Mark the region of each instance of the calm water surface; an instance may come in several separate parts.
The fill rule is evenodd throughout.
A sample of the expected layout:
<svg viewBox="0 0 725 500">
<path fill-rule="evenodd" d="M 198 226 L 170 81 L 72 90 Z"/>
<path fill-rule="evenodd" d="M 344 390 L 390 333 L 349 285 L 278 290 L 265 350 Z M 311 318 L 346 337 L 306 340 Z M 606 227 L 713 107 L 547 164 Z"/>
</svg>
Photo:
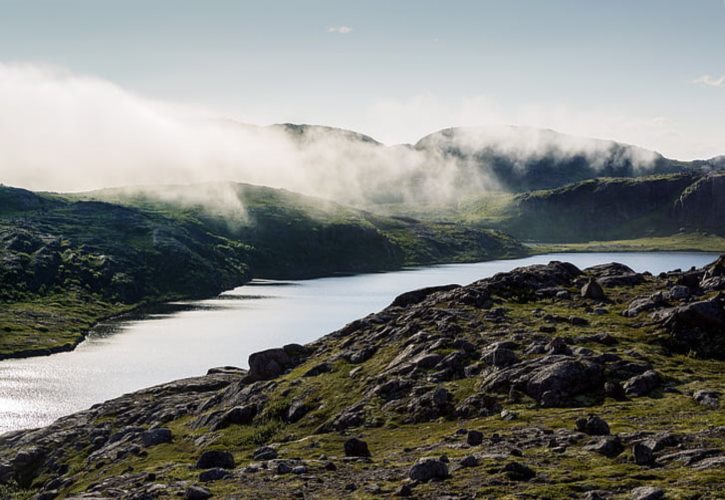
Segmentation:
<svg viewBox="0 0 725 500">
<path fill-rule="evenodd" d="M 75 351 L 50 356 L 0 362 L 0 432 L 45 425 L 60 417 L 131 391 L 179 378 L 204 374 L 211 367 L 226 365 L 246 367 L 249 353 L 289 343 L 306 343 L 338 328 L 352 320 L 385 307 L 397 294 L 420 287 L 453 283 L 465 284 L 518 266 L 564 259 L 582 268 L 605 262 L 621 262 L 640 272 L 648 271 L 652 273 L 707 264 L 716 258 L 717 254 L 673 252 L 669 253 L 624 253 L 548 254 L 522 259 L 438 266 L 397 272 L 286 282 L 259 281 L 227 292 L 214 299 L 171 304 L 141 318 L 131 318 L 98 326 Z"/>
</svg>

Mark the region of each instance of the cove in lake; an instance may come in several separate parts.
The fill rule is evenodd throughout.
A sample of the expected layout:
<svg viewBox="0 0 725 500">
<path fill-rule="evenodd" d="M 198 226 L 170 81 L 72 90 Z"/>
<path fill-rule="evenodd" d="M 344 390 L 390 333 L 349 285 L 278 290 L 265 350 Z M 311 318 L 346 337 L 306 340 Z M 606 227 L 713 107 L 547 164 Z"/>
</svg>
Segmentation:
<svg viewBox="0 0 725 500">
<path fill-rule="evenodd" d="M 513 260 L 502 260 L 479 263 L 445 265 L 395 272 L 328 278 L 291 282 L 256 281 L 208 300 L 163 305 L 139 317 L 130 317 L 97 326 L 75 351 L 40 357 L 0 362 L 0 432 L 46 425 L 58 418 L 130 391 L 180 378 L 205 374 L 210 367 L 228 365 L 246 367 L 248 356 L 253 352 L 290 343 L 307 343 L 341 327 L 348 322 L 385 307 L 400 293 L 421 287 L 453 283 L 464 284 L 524 265 L 559 260 L 571 262 L 581 268 L 612 261 L 621 262 L 640 272 L 647 271 L 654 273 L 680 268 L 699 267 L 715 260 L 718 254 L 677 252 L 661 253 L 622 253 L 548 254 Z"/>
</svg>

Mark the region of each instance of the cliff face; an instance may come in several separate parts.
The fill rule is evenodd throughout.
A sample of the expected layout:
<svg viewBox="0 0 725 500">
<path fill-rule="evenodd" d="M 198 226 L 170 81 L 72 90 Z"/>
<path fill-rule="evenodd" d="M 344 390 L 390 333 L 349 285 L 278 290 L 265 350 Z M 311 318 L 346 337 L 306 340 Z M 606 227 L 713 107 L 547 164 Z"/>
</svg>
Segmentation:
<svg viewBox="0 0 725 500">
<path fill-rule="evenodd" d="M 725 235 L 725 224 L 719 216 L 725 200 L 724 175 L 679 174 L 677 175 L 636 179 L 595 179 L 548 191 L 541 191 L 520 195 L 515 202 L 514 215 L 503 224 L 517 237 L 547 242 L 571 242 L 595 240 L 611 240 L 668 235 L 684 230 L 691 232 L 706 231 Z"/>
<path fill-rule="evenodd" d="M 290 345 L 250 355 L 248 371 L 228 367 L 212 370 L 205 376 L 175 382 L 130 394 L 65 418 L 44 429 L 0 435 L 0 495 L 121 498 L 219 497 L 337 498 L 347 495 L 394 495 L 426 498 L 519 495 L 537 498 L 578 496 L 595 488 L 600 496 L 640 494 L 716 497 L 722 486 L 725 433 L 720 406 L 725 354 L 725 257 L 703 269 L 649 276 L 615 263 L 584 269 L 560 262 L 522 268 L 465 286 L 451 285 L 401 294 L 387 309 L 356 321 L 306 346 Z"/>
<path fill-rule="evenodd" d="M 680 225 L 688 229 L 694 229 L 709 231 L 720 235 L 725 234 L 725 174 L 714 174 L 703 177 L 684 190 L 674 204 L 673 214 Z"/>
</svg>

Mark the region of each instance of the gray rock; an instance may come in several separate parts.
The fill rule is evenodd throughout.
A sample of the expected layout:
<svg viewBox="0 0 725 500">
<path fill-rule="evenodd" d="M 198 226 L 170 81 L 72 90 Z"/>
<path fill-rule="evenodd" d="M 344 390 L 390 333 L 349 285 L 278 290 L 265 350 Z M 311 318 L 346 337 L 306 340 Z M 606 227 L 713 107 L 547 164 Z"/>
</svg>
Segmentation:
<svg viewBox="0 0 725 500">
<path fill-rule="evenodd" d="M 170 429 L 164 428 L 155 428 L 144 432 L 141 436 L 144 447 L 149 447 L 164 443 L 170 443 L 172 440 L 172 433 Z"/>
<path fill-rule="evenodd" d="M 610 429 L 606 421 L 605 421 L 596 415 L 588 415 L 590 416 L 578 418 L 576 421 L 577 430 L 586 434 L 594 436 L 610 435 Z"/>
<path fill-rule="evenodd" d="M 186 490 L 183 497 L 187 500 L 205 500 L 212 497 L 212 493 L 208 490 L 204 488 L 197 486 L 189 486 Z"/>
<path fill-rule="evenodd" d="M 221 468 L 216 467 L 206 470 L 199 475 L 199 480 L 202 482 L 210 482 L 230 478 L 231 474 L 228 470 Z"/>
<path fill-rule="evenodd" d="M 466 440 L 468 445 L 475 446 L 480 445 L 483 441 L 483 433 L 479 431 L 473 430 L 467 431 L 467 438 Z"/>
<path fill-rule="evenodd" d="M 518 360 L 515 352 L 510 349 L 502 347 L 496 347 L 483 355 L 481 360 L 492 366 L 501 367 L 509 366 L 515 364 Z"/>
<path fill-rule="evenodd" d="M 351 438 L 346 440 L 344 444 L 344 448 L 345 456 L 352 457 L 370 457 L 371 455 L 366 442 L 356 438 Z"/>
<path fill-rule="evenodd" d="M 660 500 L 665 498 L 665 494 L 663 490 L 659 488 L 653 487 L 646 487 L 642 487 L 634 488 L 631 492 L 631 496 L 632 500 Z"/>
<path fill-rule="evenodd" d="M 511 462 L 504 466 L 503 471 L 507 477 L 509 479 L 513 481 L 528 481 L 536 475 L 534 471 L 529 467 L 523 464 L 516 462 Z"/>
<path fill-rule="evenodd" d="M 473 455 L 470 455 L 465 457 L 459 462 L 462 467 L 474 467 L 478 466 L 480 462 L 479 462 L 478 458 Z"/>
<path fill-rule="evenodd" d="M 294 344 L 290 344 L 280 348 L 276 348 L 254 353 L 249 356 L 249 372 L 246 378 L 247 381 L 271 380 L 282 374 L 287 370 L 299 364 L 308 353 L 306 348 L 300 345 Z"/>
<path fill-rule="evenodd" d="M 582 287 L 581 292 L 581 297 L 601 301 L 607 298 L 602 288 L 597 281 L 592 278 Z"/>
<path fill-rule="evenodd" d="M 635 463 L 639 465 L 650 465 L 654 462 L 654 458 L 653 451 L 649 447 L 642 443 L 635 443 L 632 448 L 632 456 Z"/>
<path fill-rule="evenodd" d="M 251 424 L 257 412 L 257 409 L 255 405 L 245 405 L 243 406 L 237 406 L 230 409 L 223 414 L 218 422 L 213 427 L 214 430 L 219 430 L 230 426 L 231 425 L 247 425 Z"/>
<path fill-rule="evenodd" d="M 718 391 L 710 390 L 697 390 L 693 395 L 693 399 L 698 403 L 705 406 L 712 408 L 719 408 L 719 400 L 720 394 Z"/>
<path fill-rule="evenodd" d="M 661 380 L 658 374 L 653 370 L 649 370 L 642 374 L 632 377 L 625 382 L 623 386 L 625 393 L 628 397 L 640 397 L 645 395 L 660 385 Z"/>
<path fill-rule="evenodd" d="M 259 448 L 253 453 L 253 459 L 259 461 L 263 461 L 276 459 L 278 457 L 278 453 L 276 449 L 268 446 L 263 447 Z"/>
<path fill-rule="evenodd" d="M 294 467 L 293 467 L 291 471 L 293 474 L 297 474 L 298 475 L 307 473 L 308 471 L 307 467 L 304 465 L 298 465 Z"/>
<path fill-rule="evenodd" d="M 424 482 L 443 480 L 449 477 L 447 464 L 439 459 L 431 457 L 419 458 L 409 471 L 409 478 L 415 481 Z"/>
<path fill-rule="evenodd" d="M 624 451 L 624 448 L 619 438 L 614 436 L 607 436 L 590 445 L 585 447 L 586 450 L 595 452 L 610 458 L 616 457 Z"/>
<path fill-rule="evenodd" d="M 235 467 L 235 463 L 233 455 L 231 453 L 224 451 L 212 450 L 203 452 L 196 464 L 196 468 L 203 469 L 219 468 L 232 469 Z"/>
<path fill-rule="evenodd" d="M 301 419 L 309 412 L 311 408 L 301 400 L 296 400 L 291 404 L 286 416 L 286 421 L 289 423 L 295 423 Z"/>
</svg>

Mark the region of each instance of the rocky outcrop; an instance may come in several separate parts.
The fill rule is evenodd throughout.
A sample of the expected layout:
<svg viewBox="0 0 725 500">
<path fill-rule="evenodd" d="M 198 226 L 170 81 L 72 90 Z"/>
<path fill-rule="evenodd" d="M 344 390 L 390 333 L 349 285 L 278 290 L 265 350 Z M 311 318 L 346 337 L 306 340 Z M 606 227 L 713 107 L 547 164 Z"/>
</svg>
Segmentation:
<svg viewBox="0 0 725 500">
<path fill-rule="evenodd" d="M 431 500 L 452 492 L 462 497 L 483 491 L 494 496 L 504 491 L 525 495 L 529 484 L 575 495 L 590 484 L 588 470 L 613 464 L 664 471 L 658 485 L 690 492 L 689 476 L 697 477 L 697 488 L 716 491 L 710 472 L 725 463 L 725 429 L 711 425 L 719 406 L 721 378 L 718 325 L 721 292 L 700 285 L 721 276 L 722 261 L 702 269 L 651 276 L 614 264 L 582 270 L 561 261 L 521 268 L 464 286 L 446 287 L 414 294 L 305 346 L 290 345 L 250 355 L 248 371 L 227 367 L 212 369 L 206 376 L 172 382 L 118 398 L 65 418 L 44 429 L 0 435 L 0 488 L 28 488 L 43 495 L 144 498 L 166 495 L 240 495 L 289 496 L 289 488 L 311 498 L 341 497 L 355 491 L 365 495 L 407 495 Z M 659 475 L 632 475 L 626 484 L 597 470 L 598 481 L 619 496 Z M 606 303 L 577 293 L 584 284 L 604 281 Z M 666 417 L 672 408 L 688 423 L 677 435 L 669 431 Z M 673 354 L 675 333 L 691 357 Z M 629 314 L 619 314 L 643 303 L 652 304 Z M 709 356 L 705 364 L 693 356 Z"/>
</svg>

